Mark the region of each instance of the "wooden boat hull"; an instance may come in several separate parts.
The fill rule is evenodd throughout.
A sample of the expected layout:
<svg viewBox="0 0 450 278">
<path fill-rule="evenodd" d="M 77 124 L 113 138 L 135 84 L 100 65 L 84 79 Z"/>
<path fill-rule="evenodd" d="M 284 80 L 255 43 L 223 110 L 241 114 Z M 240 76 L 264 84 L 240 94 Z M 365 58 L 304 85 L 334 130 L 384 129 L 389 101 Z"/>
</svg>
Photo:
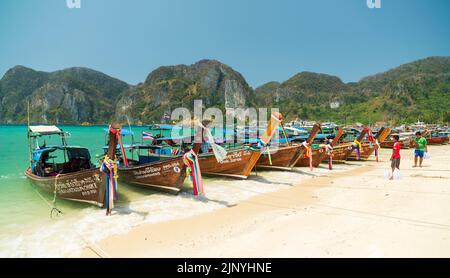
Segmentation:
<svg viewBox="0 0 450 278">
<path fill-rule="evenodd" d="M 48 177 L 42 177 L 34 175 L 29 168 L 25 172 L 26 177 L 31 180 L 31 182 L 44 191 L 53 195 L 55 191 L 55 185 L 56 187 L 56 195 L 58 198 L 80 202 L 88 203 L 103 207 L 106 187 L 106 180 L 104 174 L 100 172 L 99 168 L 95 168 L 66 174 L 62 174 L 57 177 L 56 176 Z"/>
<path fill-rule="evenodd" d="M 370 143 L 362 143 L 362 149 L 360 152 L 360 159 L 364 159 L 364 160 L 368 159 L 375 149 L 373 145 L 371 147 Z M 351 160 L 357 160 L 356 150 L 353 150 L 349 156 L 348 159 Z"/>
<path fill-rule="evenodd" d="M 138 186 L 171 193 L 178 193 L 182 188 L 186 175 L 186 167 L 181 156 L 155 162 L 123 168 L 118 168 L 119 181 Z"/>
<path fill-rule="evenodd" d="M 256 165 L 257 169 L 273 169 L 288 170 L 292 170 L 292 168 L 296 166 L 297 162 L 301 157 L 303 153 L 304 148 L 300 145 L 293 145 L 289 146 L 282 146 L 275 150 L 270 150 L 271 160 L 272 163 L 270 163 L 269 156 L 267 152 L 263 151 Z"/>
<path fill-rule="evenodd" d="M 380 144 L 381 148 L 383 148 L 392 149 L 395 142 L 392 140 L 386 140 Z M 401 148 L 404 149 L 409 149 L 411 144 L 409 139 L 407 140 L 400 140 Z"/>
<path fill-rule="evenodd" d="M 316 148 L 318 149 L 313 149 L 312 154 L 312 166 L 314 167 L 318 167 L 326 155 L 326 152 L 324 148 Z M 295 166 L 300 167 L 309 167 L 309 158 L 307 158 L 305 153 L 303 153 L 301 157 L 297 162 Z"/>
<path fill-rule="evenodd" d="M 239 149 L 235 150 L 227 150 L 227 155 L 224 161 L 218 162 L 213 154 L 199 154 L 199 163 L 201 172 L 203 175 L 216 176 L 225 176 L 229 177 L 245 179 L 249 176 L 251 172 L 261 155 L 261 152 L 248 149 Z"/>
<path fill-rule="evenodd" d="M 367 160 L 370 156 L 375 150 L 375 146 L 372 144 L 365 142 L 361 143 L 362 148 L 360 152 L 360 159 L 362 159 Z M 382 134 L 378 137 L 377 138 L 380 144 L 384 142 L 385 140 L 389 135 L 391 131 L 389 128 L 387 128 L 383 130 Z M 356 150 L 353 150 L 347 159 L 352 160 L 357 160 Z"/>
<path fill-rule="evenodd" d="M 351 143 L 343 143 L 339 145 L 333 147 L 333 161 L 346 161 L 351 153 L 352 151 L 351 147 Z M 322 160 L 323 161 L 328 161 L 329 157 L 326 153 Z"/>
<path fill-rule="evenodd" d="M 447 144 L 449 142 L 449 138 L 447 137 L 434 137 L 432 138 L 426 138 L 428 146 L 429 145 L 438 145 Z"/>
</svg>

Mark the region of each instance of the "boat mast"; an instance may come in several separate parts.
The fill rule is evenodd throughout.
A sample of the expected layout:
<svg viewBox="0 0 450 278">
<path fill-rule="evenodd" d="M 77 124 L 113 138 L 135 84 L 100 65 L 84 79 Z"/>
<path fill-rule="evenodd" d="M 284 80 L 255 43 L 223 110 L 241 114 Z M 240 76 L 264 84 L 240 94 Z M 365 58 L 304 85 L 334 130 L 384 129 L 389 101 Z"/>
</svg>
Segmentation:
<svg viewBox="0 0 450 278">
<path fill-rule="evenodd" d="M 30 128 L 30 103 L 28 100 L 27 105 L 27 131 L 28 145 L 29 157 L 30 171 L 32 167 L 32 154 L 31 145 Z"/>
<path fill-rule="evenodd" d="M 291 145 L 288 138 L 285 130 L 283 121 L 281 121 L 280 126 L 281 124 L 282 131 L 284 136 L 286 140 L 287 145 L 289 146 Z"/>
</svg>

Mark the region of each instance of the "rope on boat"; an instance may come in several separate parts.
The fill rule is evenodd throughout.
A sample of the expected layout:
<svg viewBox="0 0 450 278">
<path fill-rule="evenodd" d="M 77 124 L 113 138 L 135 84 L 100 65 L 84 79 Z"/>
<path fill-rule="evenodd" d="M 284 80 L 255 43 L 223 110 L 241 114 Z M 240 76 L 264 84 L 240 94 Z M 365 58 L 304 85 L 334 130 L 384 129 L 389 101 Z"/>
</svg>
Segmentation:
<svg viewBox="0 0 450 278">
<path fill-rule="evenodd" d="M 34 190 L 41 199 L 49 206 L 51 210 L 50 215 L 51 218 L 53 218 L 53 212 L 56 211 L 58 216 L 64 213 L 61 210 L 56 207 L 57 185 L 57 179 L 59 175 L 59 173 L 56 177 L 55 181 L 55 185 L 54 196 L 52 203 L 50 203 L 34 186 L 33 188 Z M 97 255 L 102 258 L 109 258 L 110 256 L 100 247 L 96 244 L 92 242 L 89 241 L 75 229 L 72 230 L 75 231 L 75 232 L 87 246 L 86 247 L 93 251 Z"/>
<path fill-rule="evenodd" d="M 109 255 L 101 248 L 96 244 L 92 242 L 90 242 L 86 239 L 75 229 L 72 230 L 75 231 L 75 232 L 82 240 L 87 246 L 86 247 L 93 251 L 97 255 L 102 258 L 109 258 Z M 62 211 L 53 206 L 52 205 L 49 201 L 45 199 L 39 191 L 35 188 L 34 189 L 35 191 L 38 195 L 51 209 L 50 217 L 52 218 L 52 214 L 54 210 L 56 210 L 58 214 L 57 215 L 63 214 Z"/>
<path fill-rule="evenodd" d="M 52 207 L 50 214 L 50 217 L 53 218 L 53 212 L 56 212 L 56 216 L 63 214 L 61 210 L 57 208 L 56 204 L 57 190 L 58 185 L 57 181 L 60 174 L 60 173 L 57 174 L 55 178 L 54 191 L 53 205 L 53 209 Z"/>
<path fill-rule="evenodd" d="M 35 191 L 40 198 L 44 201 L 44 203 L 48 205 L 50 209 L 50 218 L 53 218 L 54 212 L 56 212 L 55 216 L 58 216 L 64 213 L 59 209 L 56 206 L 56 196 L 57 192 L 56 188 L 57 184 L 57 178 L 59 175 L 59 173 L 56 177 L 55 182 L 54 197 L 52 203 L 51 203 L 39 192 L 37 188 L 33 186 L 34 191 Z"/>
</svg>

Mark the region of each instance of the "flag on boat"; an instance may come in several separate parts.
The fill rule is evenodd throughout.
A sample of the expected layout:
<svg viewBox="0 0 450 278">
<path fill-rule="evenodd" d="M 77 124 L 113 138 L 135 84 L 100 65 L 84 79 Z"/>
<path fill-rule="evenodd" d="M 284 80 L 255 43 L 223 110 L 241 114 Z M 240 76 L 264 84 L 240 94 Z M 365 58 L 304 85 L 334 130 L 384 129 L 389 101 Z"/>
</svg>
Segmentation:
<svg viewBox="0 0 450 278">
<path fill-rule="evenodd" d="M 155 139 L 152 133 L 146 132 L 142 132 L 142 139 L 147 140 L 151 140 Z"/>
</svg>

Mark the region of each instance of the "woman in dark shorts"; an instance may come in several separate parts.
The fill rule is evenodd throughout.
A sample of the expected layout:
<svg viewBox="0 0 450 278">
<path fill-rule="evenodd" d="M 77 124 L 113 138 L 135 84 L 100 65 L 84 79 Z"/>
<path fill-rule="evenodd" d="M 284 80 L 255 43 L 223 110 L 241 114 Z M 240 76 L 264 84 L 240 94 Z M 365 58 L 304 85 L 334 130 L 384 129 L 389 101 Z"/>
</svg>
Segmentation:
<svg viewBox="0 0 450 278">
<path fill-rule="evenodd" d="M 394 144 L 393 146 L 393 150 L 391 158 L 391 164 L 392 174 L 390 178 L 390 180 L 394 180 L 393 179 L 395 169 L 398 169 L 399 171 L 400 161 L 400 155 L 401 145 L 399 141 L 399 136 L 397 135 L 393 135 Z"/>
</svg>

